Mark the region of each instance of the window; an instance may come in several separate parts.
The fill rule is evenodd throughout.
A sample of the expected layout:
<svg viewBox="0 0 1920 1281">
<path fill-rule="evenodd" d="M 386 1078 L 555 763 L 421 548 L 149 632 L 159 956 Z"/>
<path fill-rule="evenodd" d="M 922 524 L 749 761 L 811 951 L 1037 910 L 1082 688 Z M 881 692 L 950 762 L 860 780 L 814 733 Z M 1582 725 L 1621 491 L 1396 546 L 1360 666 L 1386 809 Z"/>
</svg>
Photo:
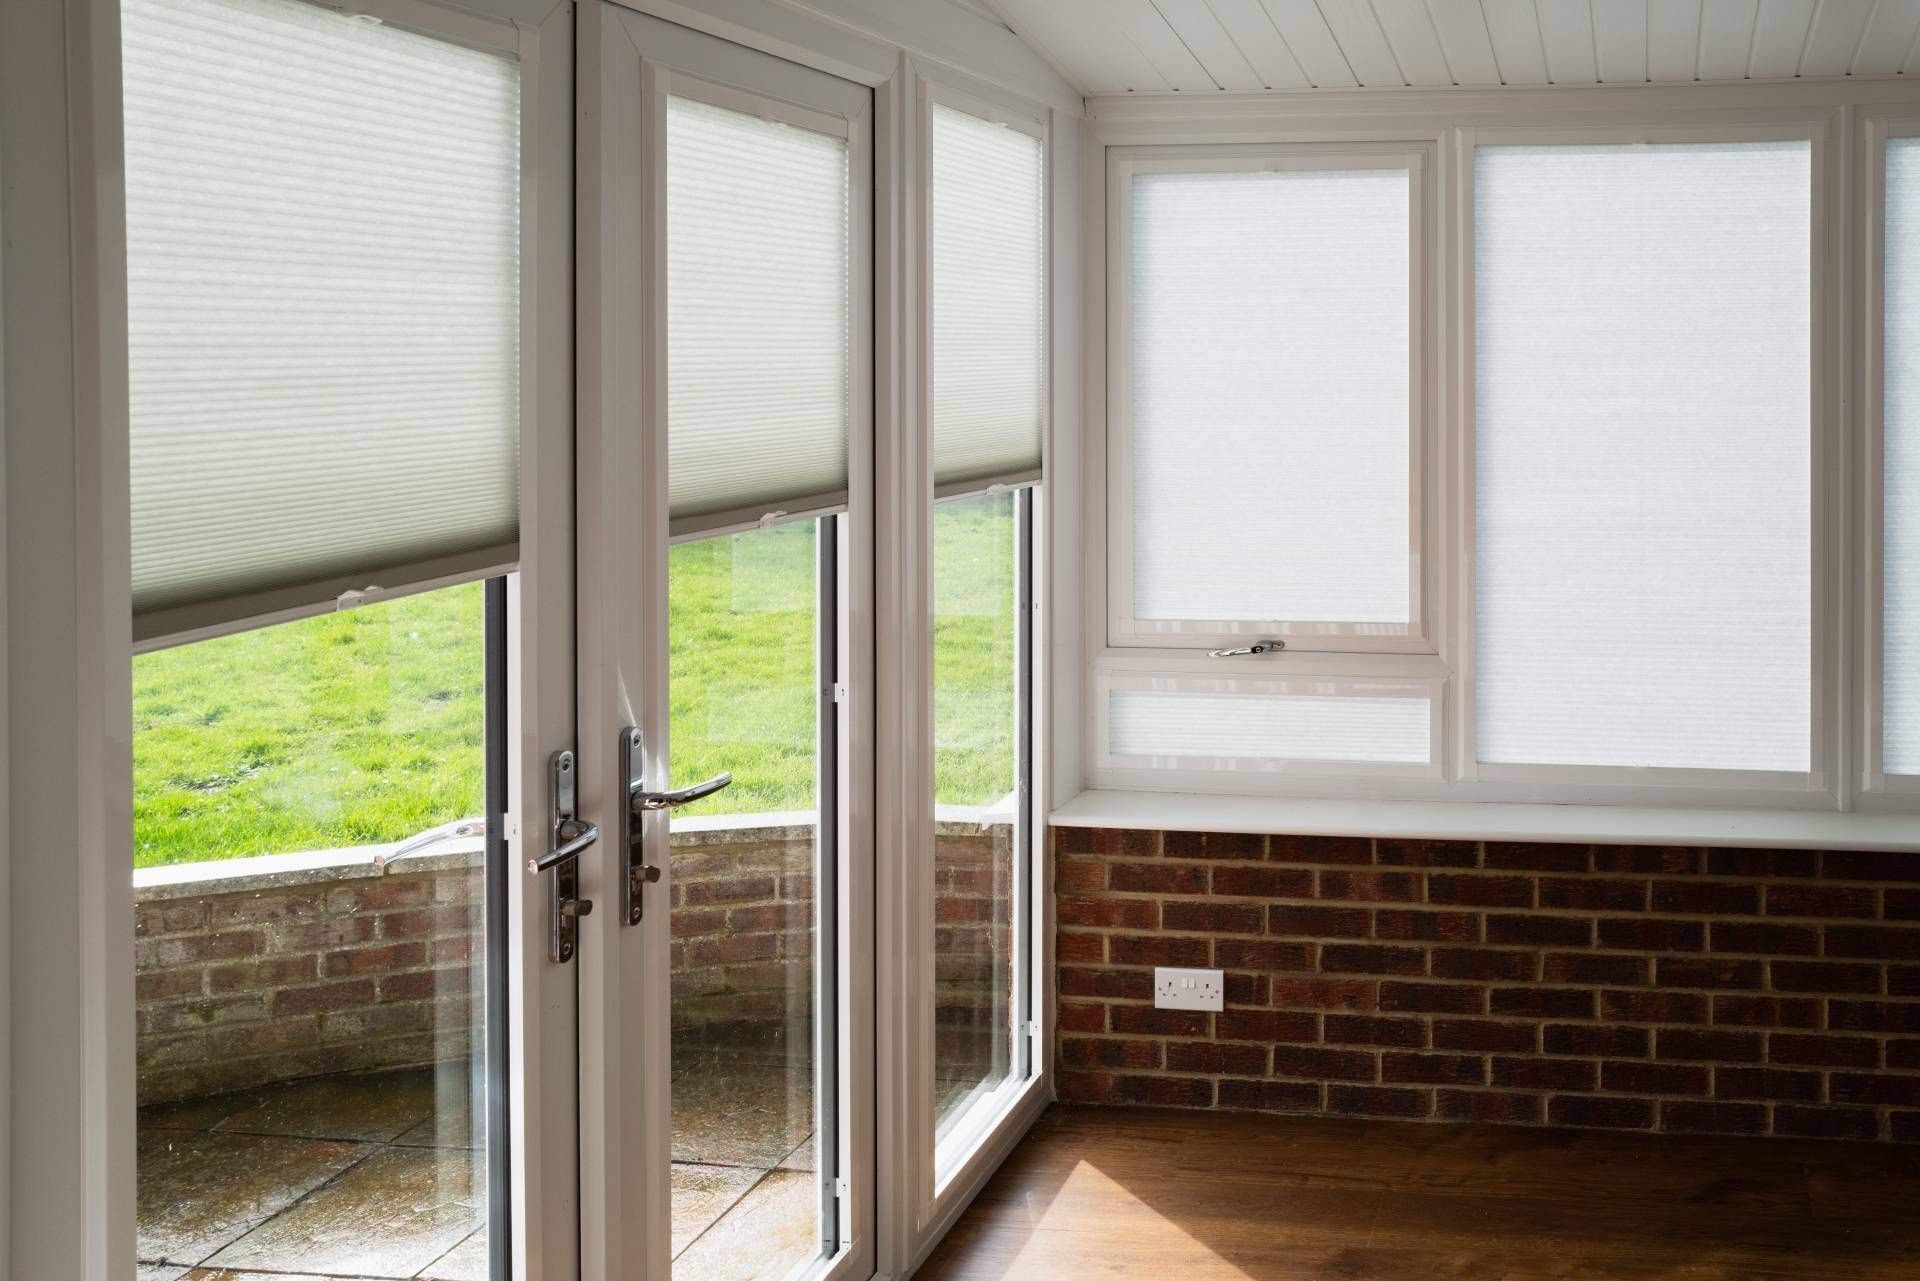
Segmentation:
<svg viewBox="0 0 1920 1281">
<path fill-rule="evenodd" d="M 1812 742 L 1811 175 L 1807 142 L 1479 148 L 1474 166 L 1476 747 L 1480 762 L 1807 773 Z"/>
<path fill-rule="evenodd" d="M 1269 154 L 1120 160 L 1112 192 L 1126 228 L 1111 253 L 1114 302 L 1125 318 L 1115 333 L 1113 520 L 1114 644 L 1208 645 L 1251 634 L 1284 637 L 1291 649 L 1425 649 L 1420 571 L 1418 253 L 1421 157 L 1404 153 L 1342 155 L 1296 150 Z"/>
<path fill-rule="evenodd" d="M 1889 775 L 1920 776 L 1920 138 L 1895 138 L 1886 143 L 1883 325 L 1882 528 L 1882 722 L 1881 771 Z"/>
</svg>

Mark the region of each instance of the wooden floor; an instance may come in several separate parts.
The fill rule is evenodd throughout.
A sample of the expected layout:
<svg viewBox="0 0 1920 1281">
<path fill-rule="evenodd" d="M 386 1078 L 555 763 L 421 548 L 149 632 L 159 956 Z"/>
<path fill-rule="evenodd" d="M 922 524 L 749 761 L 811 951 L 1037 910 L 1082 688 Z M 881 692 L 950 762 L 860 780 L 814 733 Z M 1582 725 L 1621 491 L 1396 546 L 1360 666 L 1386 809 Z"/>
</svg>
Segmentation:
<svg viewBox="0 0 1920 1281">
<path fill-rule="evenodd" d="M 1762 1139 L 1693 1138 L 1059 1106 L 1046 1114 L 916 1275 L 918 1281 L 1411 1281 L 1584 1281 L 1661 1278 L 1755 1281 L 1920 1279 L 1920 1148 Z"/>
</svg>

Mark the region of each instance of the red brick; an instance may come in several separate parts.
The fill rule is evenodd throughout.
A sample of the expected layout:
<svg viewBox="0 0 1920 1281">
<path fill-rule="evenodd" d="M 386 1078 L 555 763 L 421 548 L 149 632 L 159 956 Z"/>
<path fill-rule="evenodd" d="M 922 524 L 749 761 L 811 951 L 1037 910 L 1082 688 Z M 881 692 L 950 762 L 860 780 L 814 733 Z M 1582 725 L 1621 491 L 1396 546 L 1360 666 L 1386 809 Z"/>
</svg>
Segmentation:
<svg viewBox="0 0 1920 1281">
<path fill-rule="evenodd" d="M 1228 971 L 1224 975 L 1224 998 L 1226 1003 L 1232 1005 L 1269 1005 L 1269 990 L 1270 978 L 1265 975 L 1246 974 Z"/>
<path fill-rule="evenodd" d="M 1538 958 L 1535 952 L 1458 948 L 1439 948 L 1432 951 L 1430 971 L 1433 977 L 1463 980 L 1504 981 L 1530 981 L 1535 977 Z"/>
<path fill-rule="evenodd" d="M 1593 924 L 1590 919 L 1566 916 L 1532 915 L 1489 913 L 1485 923 L 1485 935 L 1487 943 L 1576 947 L 1590 947 L 1593 939 Z"/>
<path fill-rule="evenodd" d="M 371 979 L 356 979 L 343 982 L 307 987 L 286 988 L 272 993 L 272 1012 L 277 1016 L 339 1010 L 374 1003 L 375 987 Z"/>
<path fill-rule="evenodd" d="M 1111 1068 L 1157 1069 L 1162 1065 L 1162 1049 L 1159 1042 L 1147 1040 L 1112 1040 L 1065 1037 L 1060 1042 L 1060 1060 L 1063 1066 L 1074 1069 Z"/>
<path fill-rule="evenodd" d="M 198 968 L 177 970 L 157 970 L 141 972 L 135 975 L 135 1000 L 140 1003 L 178 997 L 203 995 L 206 989 L 206 972 Z"/>
<path fill-rule="evenodd" d="M 1619 1129 L 1651 1129 L 1654 1123 L 1654 1104 L 1651 1100 L 1570 1096 L 1556 1096 L 1549 1101 L 1548 1122 L 1554 1125 Z"/>
<path fill-rule="evenodd" d="M 1105 939 L 1103 935 L 1062 930 L 1056 934 L 1056 957 L 1061 963 L 1084 962 L 1099 963 L 1105 959 Z"/>
<path fill-rule="evenodd" d="M 1765 969 L 1763 962 L 1756 960 L 1717 958 L 1677 958 L 1664 956 L 1657 959 L 1656 986 L 1667 988 L 1756 990 L 1764 987 Z"/>
<path fill-rule="evenodd" d="M 1213 1080 L 1198 1077 L 1134 1076 L 1116 1076 L 1112 1078 L 1110 1098 L 1113 1103 L 1155 1106 L 1205 1108 L 1213 1105 Z"/>
<path fill-rule="evenodd" d="M 1364 908 L 1339 908 L 1320 905 L 1287 905 L 1277 904 L 1268 908 L 1267 930 L 1270 935 L 1296 937 L 1343 938 L 1367 938 L 1370 931 L 1371 912 Z"/>
<path fill-rule="evenodd" d="M 1428 903 L 1461 906 L 1504 907 L 1532 907 L 1534 903 L 1534 882 L 1531 878 L 1504 876 L 1486 876 L 1437 874 L 1428 878 L 1427 899 Z"/>
<path fill-rule="evenodd" d="M 1378 939 L 1464 943 L 1478 942 L 1480 938 L 1480 917 L 1475 913 L 1382 908 L 1373 912 L 1373 936 Z"/>
<path fill-rule="evenodd" d="M 1879 1122 L 1877 1114 L 1871 1110 L 1840 1107 L 1799 1107 L 1782 1104 L 1774 1109 L 1772 1131 L 1775 1135 L 1818 1138 L 1872 1140 L 1879 1138 Z"/>
<path fill-rule="evenodd" d="M 1650 979 L 1651 962 L 1649 958 L 1587 953 L 1550 953 L 1543 959 L 1542 980 L 1549 983 L 1618 986 L 1646 985 Z"/>
<path fill-rule="evenodd" d="M 1588 871 L 1591 863 L 1591 848 L 1583 845 L 1536 843 L 1490 842 L 1486 844 L 1483 864 L 1487 869 L 1510 870 L 1525 870 L 1563 873 Z"/>
<path fill-rule="evenodd" d="M 1698 916 L 1752 916 L 1761 910 L 1761 887 L 1728 882 L 1653 882 L 1653 911 L 1658 912 L 1689 912 Z"/>
<path fill-rule="evenodd" d="M 1393 1052 L 1383 1054 L 1381 1060 L 1381 1078 L 1383 1082 L 1394 1084 L 1479 1085 L 1485 1084 L 1485 1060 L 1476 1056 Z"/>
<path fill-rule="evenodd" d="M 1307 869 L 1269 866 L 1229 866 L 1216 866 L 1212 871 L 1211 890 L 1216 895 L 1268 898 L 1297 898 L 1312 897 L 1314 890 L 1313 873 Z"/>
<path fill-rule="evenodd" d="M 1096 893 L 1108 889 L 1108 863 L 1094 858 L 1075 855 L 1066 855 L 1055 858 L 1055 890 L 1060 893 Z"/>
<path fill-rule="evenodd" d="M 1204 1073 L 1218 1075 L 1263 1076 L 1267 1073 L 1271 1051 L 1265 1046 L 1247 1043 L 1222 1044 L 1213 1042 L 1196 1042 L 1174 1041 L 1166 1046 L 1166 1067 L 1169 1071 Z"/>
<path fill-rule="evenodd" d="M 1056 851 L 1060 853 L 1090 854 L 1137 857 L 1155 855 L 1159 841 L 1159 833 L 1147 831 L 1076 827 L 1054 827 L 1053 832 Z"/>
<path fill-rule="evenodd" d="M 1747 953 L 1771 956 L 1803 956 L 1818 955 L 1819 937 L 1817 929 L 1807 926 L 1784 925 L 1768 922 L 1715 922 L 1710 925 L 1710 950 L 1717 953 Z"/>
<path fill-rule="evenodd" d="M 1662 1028 L 1656 1033 L 1655 1056 L 1662 1060 L 1700 1060 L 1739 1063 L 1760 1063 L 1763 1058 L 1763 1040 L 1759 1034 L 1719 1030 Z"/>
<path fill-rule="evenodd" d="M 1262 934 L 1265 929 L 1265 909 L 1256 905 L 1207 902 L 1169 901 L 1161 907 L 1162 927 L 1170 931 L 1252 934 Z"/>
<path fill-rule="evenodd" d="M 1582 1024 L 1546 1025 L 1542 1030 L 1542 1045 L 1545 1053 L 1580 1057 L 1643 1058 L 1650 1052 L 1651 1036 L 1645 1028 Z"/>
<path fill-rule="evenodd" d="M 1707 871 L 1715 875 L 1750 877 L 1796 877 L 1809 878 L 1818 874 L 1818 851 L 1793 849 L 1715 848 L 1707 852 Z"/>
<path fill-rule="evenodd" d="M 1777 1033 L 1769 1037 L 1768 1056 L 1769 1062 L 1814 1067 L 1838 1067 L 1873 1068 L 1879 1066 L 1880 1042 L 1865 1038 L 1819 1035 L 1797 1035 Z"/>
<path fill-rule="evenodd" d="M 1891 921 L 1920 921 L 1920 888 L 1889 889 L 1885 890 L 1882 914 L 1884 919 Z M 1920 868 L 1915 873 L 1920 876 Z"/>
<path fill-rule="evenodd" d="M 1375 861 L 1379 866 L 1469 868 L 1478 866 L 1479 847 L 1475 842 L 1438 840 L 1382 840 L 1375 841 Z"/>
<path fill-rule="evenodd" d="M 1825 927 L 1825 954 L 1829 957 L 1844 957 L 1910 961 L 1920 960 L 1920 928 L 1900 926 L 1850 926 L 1830 925 Z"/>
<path fill-rule="evenodd" d="M 1261 834 L 1234 833 L 1168 832 L 1163 836 L 1162 849 L 1164 856 L 1171 858 L 1242 860 L 1259 860 L 1265 857 L 1267 850 L 1267 838 Z"/>
<path fill-rule="evenodd" d="M 1828 851 L 1822 854 L 1822 876 L 1830 880 L 1883 881 L 1912 881 L 1916 879 L 1915 857 L 1909 853 L 1886 851 Z"/>
<path fill-rule="evenodd" d="M 1506 1124 L 1539 1124 L 1542 1113 L 1542 1101 L 1539 1096 L 1485 1091 L 1439 1090 L 1436 1094 L 1436 1114 L 1443 1119 L 1472 1122 Z"/>
<path fill-rule="evenodd" d="M 1062 925 L 1117 929 L 1156 929 L 1160 923 L 1159 903 L 1147 900 L 1096 898 L 1064 896 L 1057 899 L 1056 914 Z"/>
<path fill-rule="evenodd" d="M 1271 979 L 1271 1003 L 1277 1007 L 1301 1007 L 1320 1010 L 1370 1011 L 1379 1008 L 1378 983 L 1372 980 L 1307 977 L 1289 977 Z"/>
<path fill-rule="evenodd" d="M 1709 1088 L 1711 1073 L 1707 1067 L 1637 1062 L 1608 1061 L 1601 1065 L 1601 1089 L 1613 1093 L 1698 1096 L 1706 1093 Z"/>
<path fill-rule="evenodd" d="M 1883 1001 L 1834 1000 L 1828 1004 L 1828 1027 L 1839 1030 L 1920 1035 L 1920 1004 Z"/>
<path fill-rule="evenodd" d="M 1903 1040 L 1886 1042 L 1886 1066 L 1891 1069 L 1910 1071 L 1920 1071 L 1920 1040 Z"/>
<path fill-rule="evenodd" d="M 1164 1009 L 1135 1005 L 1117 1005 L 1110 1007 L 1109 1024 L 1113 1032 L 1132 1035 L 1200 1037 L 1208 1034 L 1208 1016 L 1205 1012 Z"/>
<path fill-rule="evenodd" d="M 1374 945 L 1327 944 L 1322 948 L 1321 969 L 1329 973 L 1356 973 L 1386 975 L 1420 975 L 1425 973 L 1427 954 L 1423 949 Z"/>
<path fill-rule="evenodd" d="M 777 882 L 769 875 L 689 881 L 685 886 L 685 902 L 691 906 L 750 902 L 775 898 L 777 894 Z"/>
<path fill-rule="evenodd" d="M 1898 996 L 1920 997 L 1920 966 L 1889 966 L 1887 972 L 1887 991 L 1889 995 Z"/>
<path fill-rule="evenodd" d="M 1102 865 L 1107 871 L 1108 886 L 1112 891 L 1169 894 L 1203 894 L 1208 891 L 1209 869 L 1202 865 L 1161 862 L 1116 862 Z"/>
<path fill-rule="evenodd" d="M 1386 981 L 1379 986 L 1379 1008 L 1388 1011 L 1411 1013 L 1481 1014 L 1486 1012 L 1486 989 L 1480 985 Z"/>
<path fill-rule="evenodd" d="M 1237 1110 L 1306 1113 L 1321 1111 L 1321 1087 L 1318 1083 L 1268 1080 L 1256 1081 L 1230 1079 L 1219 1081 L 1218 1102 L 1221 1108 Z"/>
<path fill-rule="evenodd" d="M 1549 878 L 1541 878 L 1539 885 L 1539 906 L 1546 908 L 1619 912 L 1644 910 L 1648 901 L 1649 882 L 1642 880 L 1629 880 L 1598 878 Z"/>
<path fill-rule="evenodd" d="M 1268 859 L 1277 862 L 1349 865 L 1365 865 L 1373 862 L 1373 842 L 1366 838 L 1315 836 L 1273 836 L 1269 842 Z"/>
<path fill-rule="evenodd" d="M 1920 1142 L 1920 1112 L 1896 1112 L 1889 1115 L 1889 1134 L 1892 1141 L 1909 1143 Z"/>
<path fill-rule="evenodd" d="M 1664 846 L 1600 845 L 1593 849 L 1593 864 L 1596 871 L 1661 873 L 1670 875 L 1696 873 L 1702 869 L 1704 851 L 1696 847 Z"/>
<path fill-rule="evenodd" d="M 1062 1001 L 1057 1012 L 1060 1032 L 1098 1032 L 1106 1030 L 1106 1007 L 1102 1005 Z"/>
<path fill-rule="evenodd" d="M 1110 1075 L 1102 1073 L 1063 1071 L 1058 1074 L 1058 1086 L 1062 1102 L 1093 1104 L 1104 1104 L 1110 1101 L 1111 1081 Z"/>
<path fill-rule="evenodd" d="M 1314 1013 L 1265 1009 L 1243 1010 L 1228 1009 L 1216 1016 L 1216 1039 L 1289 1043 L 1313 1042 L 1320 1039 L 1318 1015 Z"/>
<path fill-rule="evenodd" d="M 1317 1078 L 1330 1080 L 1373 1081 L 1377 1076 L 1377 1061 L 1374 1052 L 1330 1049 L 1315 1046 L 1279 1044 L 1274 1047 L 1272 1054 L 1272 1071 L 1275 1076 Z"/>
<path fill-rule="evenodd" d="M 1507 1057 L 1495 1056 L 1491 1064 L 1492 1071 L 1491 1080 L 1495 1086 L 1510 1088 L 1561 1091 L 1592 1091 L 1597 1084 L 1597 1063 L 1585 1060 Z"/>
<path fill-rule="evenodd" d="M 333 952 L 324 958 L 323 969 L 326 977 L 338 978 L 362 974 L 374 974 L 413 968 L 424 964 L 427 956 L 427 945 L 421 942 L 404 942 L 378 946 Z"/>
<path fill-rule="evenodd" d="M 1107 961 L 1112 964 L 1156 966 L 1204 967 L 1212 964 L 1212 942 L 1206 938 L 1186 938 L 1162 936 L 1114 935 L 1107 937 Z"/>
<path fill-rule="evenodd" d="M 1602 919 L 1598 927 L 1598 946 L 1608 948 L 1647 951 L 1702 951 L 1705 944 L 1705 925 L 1695 921 L 1643 919 Z"/>
<path fill-rule="evenodd" d="M 1155 993 L 1153 975 L 1147 970 L 1113 970 L 1063 966 L 1058 969 L 1058 991 L 1064 997 L 1090 997 L 1150 1001 Z"/>
<path fill-rule="evenodd" d="M 1427 1045 L 1428 1026 L 1423 1020 L 1348 1014 L 1326 1014 L 1323 1020 L 1322 1038 L 1327 1044 L 1390 1046 L 1405 1048 L 1423 1048 Z"/>
<path fill-rule="evenodd" d="M 1819 1073 L 1760 1068 L 1719 1067 L 1714 1070 L 1714 1094 L 1716 1098 L 1777 1101 L 1817 1102 L 1821 1100 L 1822 1080 Z"/>
<path fill-rule="evenodd" d="M 1717 1025 L 1802 1028 L 1817 1028 L 1821 1022 L 1819 1001 L 1803 998 L 1731 995 L 1715 995 L 1712 1000 L 1712 1022 Z"/>
<path fill-rule="evenodd" d="M 1220 939 L 1213 946 L 1213 964 L 1220 967 L 1247 971 L 1288 972 L 1312 971 L 1315 967 L 1316 944 L 1265 939 Z"/>
<path fill-rule="evenodd" d="M 1536 1043 L 1536 1025 L 1530 1024 L 1476 1020 L 1455 1020 L 1435 1019 L 1432 1026 L 1432 1044 L 1435 1049 L 1470 1051 L 1500 1051 L 1521 1053 L 1534 1051 Z"/>
<path fill-rule="evenodd" d="M 1787 885 L 1767 885 L 1765 896 L 1766 914 L 1770 916 L 1825 918 L 1871 918 L 1878 914 L 1874 891 L 1847 887 Z"/>
<path fill-rule="evenodd" d="M 1344 1085 L 1327 1087 L 1326 1110 L 1339 1115 L 1405 1118 L 1420 1118 L 1428 1115 L 1431 1103 L 1429 1092 L 1419 1090 Z"/>
<path fill-rule="evenodd" d="M 1422 897 L 1422 876 L 1419 872 L 1323 870 L 1318 873 L 1318 898 L 1378 902 L 1419 902 Z"/>
<path fill-rule="evenodd" d="M 1512 1015 L 1559 1019 L 1592 1019 L 1595 1015 L 1597 994 L 1591 990 L 1536 987 L 1520 988 L 1494 988 L 1489 996 L 1489 1012 L 1496 1015 Z"/>
<path fill-rule="evenodd" d="M 1610 990 L 1602 992 L 1600 1018 L 1607 1021 L 1649 1023 L 1706 1023 L 1708 1016 L 1708 999 L 1705 995 L 1673 991 L 1647 992 Z"/>
<path fill-rule="evenodd" d="M 1661 1129 L 1672 1132 L 1693 1132 L 1750 1135 L 1757 1135 L 1766 1133 L 1766 1107 L 1756 1104 L 1692 1101 L 1678 1101 L 1669 1099 L 1661 1101 L 1660 1110 Z"/>
<path fill-rule="evenodd" d="M 1880 967 L 1871 964 L 1773 961 L 1769 966 L 1772 987 L 1780 991 L 1849 994 L 1853 993 L 1876 994 L 1880 991 L 1881 975 Z"/>
</svg>

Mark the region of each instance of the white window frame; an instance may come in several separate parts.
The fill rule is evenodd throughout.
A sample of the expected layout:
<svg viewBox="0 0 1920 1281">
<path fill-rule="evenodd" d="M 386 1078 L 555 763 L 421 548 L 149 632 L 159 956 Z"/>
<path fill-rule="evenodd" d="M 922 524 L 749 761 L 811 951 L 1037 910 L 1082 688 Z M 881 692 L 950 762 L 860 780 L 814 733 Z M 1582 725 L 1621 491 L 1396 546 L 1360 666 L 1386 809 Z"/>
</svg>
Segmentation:
<svg viewBox="0 0 1920 1281">
<path fill-rule="evenodd" d="M 1237 146 L 1112 148 L 1107 156 L 1107 369 L 1109 416 L 1107 434 L 1108 644 L 1118 648 L 1220 648 L 1268 637 L 1283 639 L 1291 651 L 1435 654 L 1437 586 L 1430 554 L 1431 468 L 1428 459 L 1434 456 L 1431 257 L 1433 228 L 1431 171 L 1438 156 L 1430 143 L 1309 143 Z M 1409 331 L 1408 622 L 1404 625 L 1304 619 L 1140 619 L 1135 614 L 1131 308 L 1132 182 L 1136 175 L 1166 173 L 1324 172 L 1361 169 L 1406 170 L 1409 178 Z"/>
<path fill-rule="evenodd" d="M 1885 488 L 1885 302 L 1886 152 L 1890 140 L 1920 138 L 1920 105 L 1909 109 L 1862 112 L 1859 129 L 1863 194 L 1857 221 L 1860 269 L 1858 317 L 1861 424 L 1859 478 L 1855 498 L 1860 517 L 1857 540 L 1861 568 L 1857 657 L 1863 677 L 1856 686 L 1859 733 L 1859 807 L 1864 810 L 1909 810 L 1920 806 L 1920 774 L 1890 774 L 1885 767 Z"/>
</svg>

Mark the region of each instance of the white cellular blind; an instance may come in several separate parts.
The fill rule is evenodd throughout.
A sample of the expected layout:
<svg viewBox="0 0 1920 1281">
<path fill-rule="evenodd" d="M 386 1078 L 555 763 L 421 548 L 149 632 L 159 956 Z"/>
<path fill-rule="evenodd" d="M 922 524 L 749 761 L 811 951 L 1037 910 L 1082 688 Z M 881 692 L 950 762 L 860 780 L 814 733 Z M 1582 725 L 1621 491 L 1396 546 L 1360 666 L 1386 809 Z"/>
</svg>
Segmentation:
<svg viewBox="0 0 1920 1281">
<path fill-rule="evenodd" d="M 1884 283 L 1883 616 L 1883 770 L 1889 774 L 1920 775 L 1920 139 L 1890 139 L 1886 145 L 1885 278 Z"/>
<path fill-rule="evenodd" d="M 931 210 L 933 459 L 936 487 L 945 490 L 1037 478 L 1041 469 L 1044 413 L 1044 236 L 1042 143 L 1037 137 L 937 103 L 932 112 Z"/>
<path fill-rule="evenodd" d="M 1810 155 L 1807 143 L 1479 148 L 1475 168 L 1477 667 L 1478 759 L 1490 762 L 1806 772 L 1809 767 L 1811 638 L 1810 399 Z"/>
<path fill-rule="evenodd" d="M 1403 167 L 1317 170 L 1135 174 L 1131 194 L 1132 615 L 1137 619 L 1407 624 L 1410 620 L 1410 172 Z"/>
<path fill-rule="evenodd" d="M 1115 690 L 1109 696 L 1109 747 L 1115 756 L 1244 760 L 1427 764 L 1431 758 L 1430 700 L 1358 695 L 1315 695 L 1215 694 Z"/>
<path fill-rule="evenodd" d="M 233 621 L 370 585 L 389 586 L 497 567 L 517 556 L 519 384 L 519 79 L 514 61 L 288 0 L 125 0 L 122 7 L 128 255 L 133 601 L 141 637 Z"/>
<path fill-rule="evenodd" d="M 670 510 L 676 535 L 775 513 L 825 510 L 845 503 L 848 482 L 849 346 L 849 177 L 846 139 L 681 97 L 670 97 L 667 114 L 668 409 Z"/>
</svg>

